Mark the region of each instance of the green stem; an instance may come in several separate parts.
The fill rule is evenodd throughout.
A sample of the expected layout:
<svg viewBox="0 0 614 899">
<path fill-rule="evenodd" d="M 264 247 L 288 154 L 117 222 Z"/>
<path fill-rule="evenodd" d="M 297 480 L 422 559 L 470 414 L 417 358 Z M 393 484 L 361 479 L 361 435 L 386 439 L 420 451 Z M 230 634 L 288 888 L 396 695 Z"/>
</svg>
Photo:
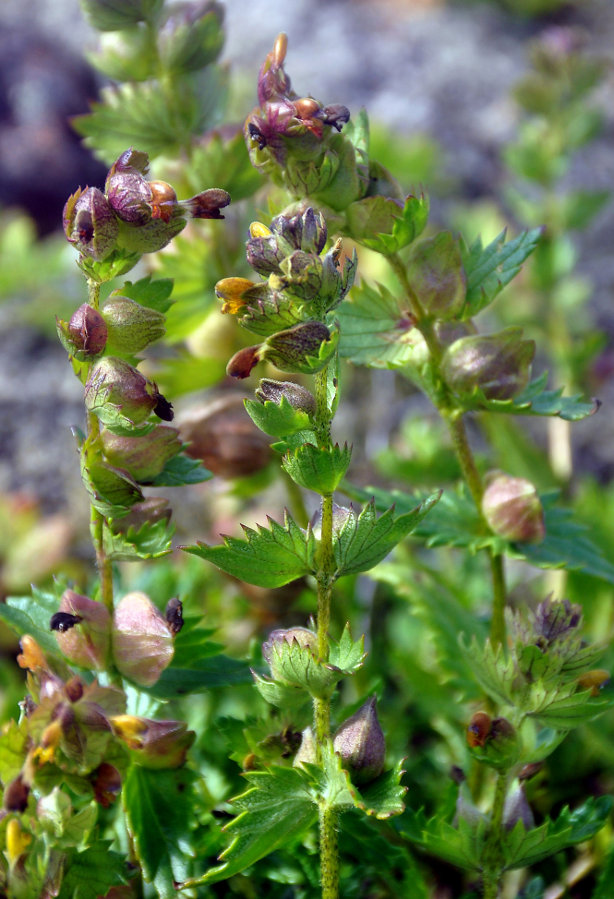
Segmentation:
<svg viewBox="0 0 614 899">
<path fill-rule="evenodd" d="M 322 804 L 319 811 L 320 854 L 322 899 L 339 899 L 339 862 L 337 832 L 337 814 L 335 810 Z"/>
<path fill-rule="evenodd" d="M 507 774 L 499 773 L 496 782 L 491 821 L 486 838 L 482 862 L 483 866 L 483 899 L 498 899 L 502 869 L 502 858 L 501 845 L 504 807 L 507 788 Z"/>
</svg>

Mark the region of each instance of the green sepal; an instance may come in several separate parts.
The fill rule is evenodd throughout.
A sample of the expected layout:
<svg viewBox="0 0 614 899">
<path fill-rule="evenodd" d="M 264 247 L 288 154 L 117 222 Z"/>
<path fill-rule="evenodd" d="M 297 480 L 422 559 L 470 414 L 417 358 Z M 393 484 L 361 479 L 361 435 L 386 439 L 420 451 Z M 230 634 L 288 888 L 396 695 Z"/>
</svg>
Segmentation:
<svg viewBox="0 0 614 899">
<path fill-rule="evenodd" d="M 70 357 L 78 362 L 83 362 L 90 363 L 98 358 L 104 351 L 96 355 L 79 350 L 75 348 L 73 341 L 70 335 L 68 323 L 56 317 L 56 332 L 59 340 L 65 350 Z M 80 374 L 75 372 L 80 379 L 81 380 Z M 84 366 L 86 373 L 88 367 Z"/>
<path fill-rule="evenodd" d="M 243 540 L 226 536 L 222 545 L 210 546 L 200 542 L 196 545 L 180 547 L 185 551 L 210 561 L 222 570 L 239 579 L 258 586 L 271 588 L 282 586 L 315 570 L 315 558 L 316 542 L 310 527 L 304 532 L 286 511 L 283 526 L 269 517 L 269 529 L 259 525 L 257 530 L 246 526 L 242 526 L 247 539 Z"/>
<path fill-rule="evenodd" d="M 283 454 L 293 451 L 307 442 L 317 447 L 317 438 L 313 430 L 308 429 L 295 432 L 287 435 L 283 438 L 271 444 L 271 448 L 278 453 Z"/>
<path fill-rule="evenodd" d="M 271 401 L 262 402 L 248 399 L 245 400 L 245 408 L 255 425 L 265 433 L 277 437 L 285 437 L 303 430 L 311 429 L 311 419 L 307 412 L 294 407 L 285 396 L 282 396 L 279 404 Z"/>
<path fill-rule="evenodd" d="M 518 821 L 512 830 L 504 832 L 502 846 L 503 870 L 529 867 L 544 859 L 568 847 L 591 839 L 605 824 L 611 812 L 613 800 L 609 795 L 596 798 L 591 797 L 581 806 L 572 812 L 566 806 L 555 820 L 548 820 L 538 827 L 525 830 L 522 821 Z"/>
<path fill-rule="evenodd" d="M 580 395 L 562 396 L 564 387 L 553 390 L 545 390 L 549 374 L 545 372 L 512 398 L 504 400 L 488 399 L 478 387 L 471 395 L 465 395 L 457 401 L 464 411 L 481 410 L 506 414 L 540 416 L 556 416 L 569 421 L 581 420 L 595 413 L 599 407 L 599 401 L 593 400 L 588 402 Z"/>
<path fill-rule="evenodd" d="M 272 642 L 270 665 L 275 674 L 274 680 L 286 686 L 299 687 L 315 698 L 325 700 L 330 699 L 342 674 L 338 669 L 328 663 L 318 660 L 307 646 L 300 646 L 296 640 L 290 643 L 285 640 Z"/>
<path fill-rule="evenodd" d="M 441 493 L 433 494 L 409 512 L 395 517 L 394 508 L 387 509 L 381 516 L 377 517 L 375 502 L 371 501 L 358 514 L 352 506 L 339 526 L 333 530 L 333 545 L 336 567 L 335 577 L 367 571 L 384 559 L 392 549 L 414 530 L 421 520 L 439 500 Z"/>
<path fill-rule="evenodd" d="M 501 232 L 487 247 L 483 247 L 481 237 L 477 238 L 469 247 L 461 242 L 461 250 L 467 281 L 467 291 L 462 319 L 470 319 L 492 302 L 500 292 L 518 273 L 524 261 L 536 249 L 543 232 L 543 228 L 536 228 L 529 231 L 524 231 L 513 240 L 506 242 L 506 231 Z"/>
<path fill-rule="evenodd" d="M 363 198 L 349 205 L 346 211 L 347 233 L 359 243 L 377 252 L 387 255 L 391 255 L 409 244 L 421 234 L 427 224 L 429 212 L 429 199 L 424 193 L 419 196 L 408 195 L 402 207 L 396 199 L 379 195 Z"/>
<path fill-rule="evenodd" d="M 166 33 L 162 31 L 160 43 L 160 56 L 163 69 L 174 75 L 197 71 L 214 63 L 221 51 L 224 43 L 224 34 L 221 24 L 222 13 L 211 10 L 193 21 L 182 22 Z"/>
<path fill-rule="evenodd" d="M 331 638 L 329 640 L 329 664 L 333 666 L 347 676 L 352 675 L 362 667 L 367 654 L 364 649 L 364 635 L 354 642 L 351 636 L 349 623 L 346 624 L 338 642 Z"/>
<path fill-rule="evenodd" d="M 286 330 L 311 318 L 311 311 L 306 303 L 301 309 L 295 298 L 278 291 L 267 292 L 264 284 L 265 290 L 259 290 L 261 297 L 248 304 L 237 317 L 239 324 L 248 331 L 262 337 L 273 335 L 282 330 Z M 300 315 L 303 307 L 306 315 Z"/>
<path fill-rule="evenodd" d="M 165 314 L 175 302 L 171 297 L 173 289 L 173 281 L 169 278 L 152 279 L 151 274 L 134 282 L 127 281 L 110 296 L 120 295 L 133 300 L 141 305 L 161 313 Z"/>
<path fill-rule="evenodd" d="M 578 690 L 574 684 L 557 692 L 556 697 L 550 701 L 544 709 L 535 711 L 532 716 L 544 726 L 562 730 L 570 730 L 595 719 L 601 714 L 614 705 L 614 696 L 601 694 L 594 696 L 591 690 Z"/>
<path fill-rule="evenodd" d="M 355 807 L 366 815 L 382 820 L 402 814 L 405 809 L 404 797 L 408 788 L 400 784 L 404 772 L 401 760 L 395 768 L 385 771 L 373 781 L 359 790 L 356 786 L 350 784 L 350 793 Z"/>
<path fill-rule="evenodd" d="M 446 321 L 456 319 L 461 311 L 465 302 L 466 292 L 466 278 L 457 241 L 449 231 L 441 231 L 433 237 L 422 240 L 413 247 L 407 263 L 407 275 L 414 291 L 426 313 L 433 318 Z"/>
<path fill-rule="evenodd" d="M 173 487 L 205 482 L 213 477 L 212 473 L 204 467 L 200 461 L 192 458 L 182 451 L 170 459 L 165 465 L 163 469 L 151 482 L 150 486 L 157 487 Z"/>
<path fill-rule="evenodd" d="M 282 467 L 298 485 L 323 495 L 329 495 L 334 492 L 345 475 L 350 464 L 352 448 L 345 444 L 342 449 L 337 443 L 329 449 L 320 448 L 310 443 L 305 443 L 285 455 L 282 461 Z"/>
<path fill-rule="evenodd" d="M 516 693 L 514 685 L 518 675 L 514 660 L 511 655 L 507 655 L 502 646 L 493 647 L 489 639 L 482 644 L 474 635 L 469 644 L 465 642 L 464 635 L 460 634 L 458 640 L 467 664 L 476 681 L 488 695 L 498 703 L 513 706 L 516 698 L 520 698 L 520 689 Z"/>
<path fill-rule="evenodd" d="M 256 688 L 262 697 L 266 702 L 279 708 L 283 709 L 287 712 L 298 710 L 310 703 L 311 699 L 310 695 L 304 691 L 301 687 L 283 684 L 266 678 L 253 671 L 252 674 Z"/>
<path fill-rule="evenodd" d="M 81 479 L 90 498 L 91 505 L 106 518 L 122 518 L 134 504 L 143 501 L 144 497 L 139 485 L 124 470 L 115 468 L 104 462 L 99 444 L 92 442 L 88 438 L 81 448 Z"/>
<path fill-rule="evenodd" d="M 140 260 L 142 254 L 133 252 L 120 248 L 115 248 L 103 261 L 97 261 L 88 257 L 80 256 L 77 263 L 86 277 L 100 284 L 105 283 L 130 271 Z"/>
<path fill-rule="evenodd" d="M 159 899 L 173 899 L 177 896 L 175 884 L 186 879 L 195 852 L 192 847 L 193 835 L 192 823 L 197 799 L 195 785 L 198 775 L 185 767 L 172 770 L 151 770 L 132 763 L 123 781 L 122 798 L 129 830 L 137 858 L 141 866 L 145 880 L 153 885 Z"/>
<path fill-rule="evenodd" d="M 234 838 L 232 843 L 221 855 L 222 864 L 211 869 L 194 884 L 205 884 L 227 879 L 244 870 L 286 843 L 299 839 L 317 820 L 318 814 L 311 779 L 306 771 L 301 768 L 272 766 L 265 771 L 250 772 L 244 775 L 249 784 L 248 789 L 232 801 L 240 813 L 224 829 Z"/>
<path fill-rule="evenodd" d="M 123 533 L 113 529 L 113 518 L 103 523 L 103 546 L 107 557 L 115 561 L 132 561 L 162 557 L 172 551 L 172 537 L 175 530 L 174 525 L 163 519 L 153 522 L 145 522 L 138 530 L 133 527 L 129 528 Z"/>
<path fill-rule="evenodd" d="M 130 28 L 143 21 L 154 22 L 163 5 L 163 0 L 111 0 L 80 0 L 81 9 L 89 22 L 97 31 L 119 31 Z"/>
<path fill-rule="evenodd" d="M 86 56 L 89 62 L 108 79 L 115 82 L 132 81 L 142 81 L 156 77 L 158 64 L 156 46 L 152 44 L 148 30 L 144 28 L 132 27 L 123 29 L 121 34 L 113 33 L 108 40 L 102 35 L 96 52 L 87 52 Z"/>
</svg>

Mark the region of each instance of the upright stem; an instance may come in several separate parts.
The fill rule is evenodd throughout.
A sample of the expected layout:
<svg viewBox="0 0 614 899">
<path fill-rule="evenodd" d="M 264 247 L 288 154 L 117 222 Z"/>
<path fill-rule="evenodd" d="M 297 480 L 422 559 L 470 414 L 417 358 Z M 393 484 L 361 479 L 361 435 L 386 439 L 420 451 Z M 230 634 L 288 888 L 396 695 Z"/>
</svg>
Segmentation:
<svg viewBox="0 0 614 899">
<path fill-rule="evenodd" d="M 483 899 L 498 899 L 502 863 L 501 854 L 501 840 L 504 808 L 507 786 L 507 774 L 499 773 L 496 782 L 492 816 L 484 847 L 483 860 Z"/>
<path fill-rule="evenodd" d="M 321 533 L 317 557 L 317 643 L 318 657 L 324 660 L 328 659 L 329 649 L 328 638 L 333 581 L 335 566 L 333 544 L 333 494 L 324 494 L 321 500 Z M 322 899 L 339 899 L 339 868 L 336 811 L 329 807 L 326 799 L 321 797 L 319 811 L 319 829 Z M 326 368 L 316 375 L 315 392 L 316 403 L 315 428 L 319 445 L 328 448 L 331 442 L 330 431 L 330 414 L 327 395 L 328 369 Z M 314 727 L 316 739 L 316 759 L 321 764 L 323 756 L 323 748 L 330 739 L 330 703 L 328 699 L 314 698 Z"/>
</svg>

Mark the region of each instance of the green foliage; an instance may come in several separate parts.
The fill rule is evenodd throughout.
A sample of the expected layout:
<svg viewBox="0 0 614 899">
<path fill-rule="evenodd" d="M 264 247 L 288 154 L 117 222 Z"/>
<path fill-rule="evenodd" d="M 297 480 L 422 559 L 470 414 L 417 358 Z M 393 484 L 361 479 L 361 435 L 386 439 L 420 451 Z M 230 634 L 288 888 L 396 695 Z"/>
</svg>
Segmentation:
<svg viewBox="0 0 614 899">
<path fill-rule="evenodd" d="M 301 486 L 314 491 L 323 495 L 333 493 L 345 475 L 349 466 L 351 458 L 351 449 L 346 443 L 342 449 L 337 444 L 329 450 L 324 450 L 309 443 L 305 443 L 285 455 L 282 461 L 282 466 L 294 481 Z"/>
<path fill-rule="evenodd" d="M 259 428 L 266 433 L 278 437 L 286 437 L 301 431 L 309 430 L 311 426 L 311 420 L 307 412 L 294 407 L 285 396 L 282 396 L 279 404 L 271 401 L 267 401 L 263 403 L 253 400 L 245 399 L 245 406 L 250 417 Z"/>
<path fill-rule="evenodd" d="M 127 866 L 122 856 L 118 853 L 111 850 L 109 841 L 97 841 L 80 851 L 74 850 L 68 854 L 66 862 L 66 872 L 62 880 L 62 885 L 59 895 L 59 899 L 96 899 L 101 895 L 105 895 L 111 887 L 128 882 Z"/>
</svg>

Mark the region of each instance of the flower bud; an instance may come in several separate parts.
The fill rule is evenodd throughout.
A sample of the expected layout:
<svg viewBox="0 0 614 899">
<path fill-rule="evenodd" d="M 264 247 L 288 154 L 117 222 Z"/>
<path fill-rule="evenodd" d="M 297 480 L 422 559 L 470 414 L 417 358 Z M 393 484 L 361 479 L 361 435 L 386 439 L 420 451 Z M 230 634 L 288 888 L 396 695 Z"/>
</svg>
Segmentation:
<svg viewBox="0 0 614 899">
<path fill-rule="evenodd" d="M 144 423 L 153 411 L 163 420 L 173 420 L 172 407 L 159 392 L 155 383 L 150 381 L 129 363 L 119 358 L 110 356 L 102 359 L 92 369 L 85 386 L 85 404 L 88 411 L 94 412 L 105 425 L 111 427 L 127 423 L 135 425 Z"/>
<path fill-rule="evenodd" d="M 67 589 L 62 595 L 58 613 L 51 618 L 50 626 L 54 631 L 59 648 L 68 661 L 83 668 L 102 670 L 106 668 L 110 644 L 110 631 L 111 621 L 109 613 L 104 604 L 92 600 Z M 72 625 L 67 621 L 68 617 L 73 619 Z M 67 616 L 60 620 L 57 616 Z"/>
<path fill-rule="evenodd" d="M 262 344 L 255 345 L 243 348 L 235 353 L 229 361 L 226 368 L 226 372 L 229 377 L 240 379 L 244 379 L 248 377 L 253 369 L 261 359 L 261 354 Z"/>
<path fill-rule="evenodd" d="M 196 72 L 215 61 L 221 51 L 224 42 L 223 21 L 223 9 L 219 4 L 202 1 L 173 5 L 168 18 L 160 30 L 158 36 L 160 56 L 162 60 L 164 70 L 179 74 L 191 72 Z"/>
<path fill-rule="evenodd" d="M 113 250 L 117 242 L 119 227 L 113 210 L 102 192 L 97 188 L 87 188 L 83 191 L 79 190 L 71 196 L 65 205 L 63 213 L 63 226 L 67 239 L 82 255 L 98 261 L 104 260 Z"/>
<path fill-rule="evenodd" d="M 177 428 L 159 425 L 146 435 L 133 437 L 117 435 L 105 429 L 100 433 L 105 457 L 113 465 L 128 472 L 135 481 L 142 484 L 150 483 L 160 474 L 169 460 L 181 452 L 182 445 Z"/>
<path fill-rule="evenodd" d="M 265 468 L 271 461 L 270 439 L 258 429 L 246 413 L 242 394 L 221 397 L 195 409 L 183 416 L 179 426 L 181 438 L 187 446 L 186 454 L 193 458 L 201 460 L 206 468 L 221 478 L 232 478 L 249 476 Z"/>
<path fill-rule="evenodd" d="M 525 830 L 531 830 L 535 825 L 534 816 L 526 798 L 524 786 L 516 781 L 514 786 L 510 790 L 507 795 L 505 800 L 503 816 L 503 825 L 506 830 L 512 830 L 519 821 L 521 821 Z"/>
<path fill-rule="evenodd" d="M 215 292 L 217 297 L 223 301 L 221 312 L 224 314 L 237 314 L 243 311 L 250 301 L 253 295 L 259 293 L 259 285 L 254 282 L 242 277 L 228 277 L 217 282 L 215 286 Z"/>
<path fill-rule="evenodd" d="M 376 698 L 373 696 L 352 716 L 343 723 L 334 736 L 333 745 L 335 752 L 340 755 L 343 767 L 349 771 L 353 782 L 359 785 L 367 784 L 379 776 L 383 769 L 385 758 L 385 739 L 376 713 Z"/>
<path fill-rule="evenodd" d="M 335 349 L 336 341 L 331 340 L 331 333 L 325 325 L 317 321 L 307 321 L 285 330 L 280 331 L 270 336 L 261 347 L 260 358 L 271 362 L 278 368 L 284 371 L 311 374 L 318 372 L 325 366 Z M 324 344 L 330 344 L 330 351 L 323 350 Z"/>
<path fill-rule="evenodd" d="M 11 868 L 15 866 L 20 857 L 26 850 L 32 840 L 32 836 L 22 829 L 20 822 L 17 818 L 11 817 L 8 822 L 6 829 L 6 856 Z"/>
<path fill-rule="evenodd" d="M 484 518 L 494 533 L 514 542 L 537 543 L 541 542 L 545 536 L 544 515 L 543 508 L 535 487 L 526 479 L 513 477 L 502 473 L 492 473 L 488 479 L 481 505 Z"/>
<path fill-rule="evenodd" d="M 201 192 L 188 200 L 180 201 L 179 205 L 186 215 L 191 218 L 204 219 L 212 219 L 219 220 L 225 218 L 219 210 L 230 204 L 231 200 L 230 194 L 225 190 L 217 188 L 211 188 Z"/>
<path fill-rule="evenodd" d="M 183 722 L 171 720 L 155 720 L 128 715 L 119 715 L 111 719 L 114 732 L 126 745 L 134 755 L 136 761 L 144 767 L 152 769 L 163 769 L 176 768 L 184 764 L 187 752 L 195 738 L 195 732 L 187 730 L 187 725 Z"/>
<path fill-rule="evenodd" d="M 121 154 L 109 171 L 105 185 L 105 192 L 109 205 L 120 220 L 133 225 L 144 225 L 151 220 L 152 216 L 151 202 L 152 198 L 152 190 L 149 183 L 144 176 L 149 170 L 149 161 L 146 153 L 129 148 Z"/>
<path fill-rule="evenodd" d="M 138 353 L 151 343 L 161 338 L 165 332 L 165 318 L 164 314 L 148 307 L 143 306 L 131 299 L 120 296 L 112 296 L 105 304 L 102 310 L 102 318 L 107 330 L 108 340 L 108 352 L 113 353 Z"/>
<path fill-rule="evenodd" d="M 84 303 L 74 312 L 68 324 L 68 334 L 74 348 L 86 356 L 96 356 L 104 351 L 107 340 L 107 327 L 103 318 L 99 312 L 91 306 Z"/>
<path fill-rule="evenodd" d="M 279 405 L 284 397 L 295 409 L 303 411 L 310 415 L 314 414 L 316 410 L 316 402 L 312 393 L 302 386 L 293 382 L 284 382 L 271 379 L 261 379 L 255 394 L 262 403 L 269 401 Z"/>
<path fill-rule="evenodd" d="M 317 635 L 312 631 L 304 627 L 297 626 L 286 629 L 277 629 L 272 631 L 269 635 L 268 639 L 262 645 L 262 653 L 265 660 L 269 664 L 273 677 L 276 677 L 275 664 L 275 648 L 281 646 L 284 642 L 290 645 L 296 643 L 301 647 L 310 650 L 314 656 L 317 651 Z"/>
<path fill-rule="evenodd" d="M 23 780 L 22 774 L 19 774 L 16 778 L 7 784 L 4 790 L 3 801 L 3 806 L 4 810 L 22 813 L 26 810 L 31 787 Z"/>
<path fill-rule="evenodd" d="M 163 670 L 170 664 L 174 653 L 173 636 L 163 616 L 144 593 L 134 592 L 124 596 L 115 609 L 113 617 L 112 645 L 114 663 L 122 675 L 142 686 L 151 686 L 157 682 Z"/>
<path fill-rule="evenodd" d="M 508 720 L 502 717 L 492 718 L 485 712 L 480 711 L 473 715 L 467 729 L 467 743 L 473 754 L 477 759 L 499 770 L 509 769 L 517 760 L 520 748 L 519 740 L 516 730 Z"/>
<path fill-rule="evenodd" d="M 488 399 L 501 400 L 510 399 L 528 385 L 531 365 L 535 351 L 534 341 L 521 339 L 521 329 L 513 327 L 494 335 L 464 337 L 454 342 L 444 353 L 441 369 L 444 378 L 452 389 L 459 395 L 472 394 L 478 387 Z"/>
</svg>

